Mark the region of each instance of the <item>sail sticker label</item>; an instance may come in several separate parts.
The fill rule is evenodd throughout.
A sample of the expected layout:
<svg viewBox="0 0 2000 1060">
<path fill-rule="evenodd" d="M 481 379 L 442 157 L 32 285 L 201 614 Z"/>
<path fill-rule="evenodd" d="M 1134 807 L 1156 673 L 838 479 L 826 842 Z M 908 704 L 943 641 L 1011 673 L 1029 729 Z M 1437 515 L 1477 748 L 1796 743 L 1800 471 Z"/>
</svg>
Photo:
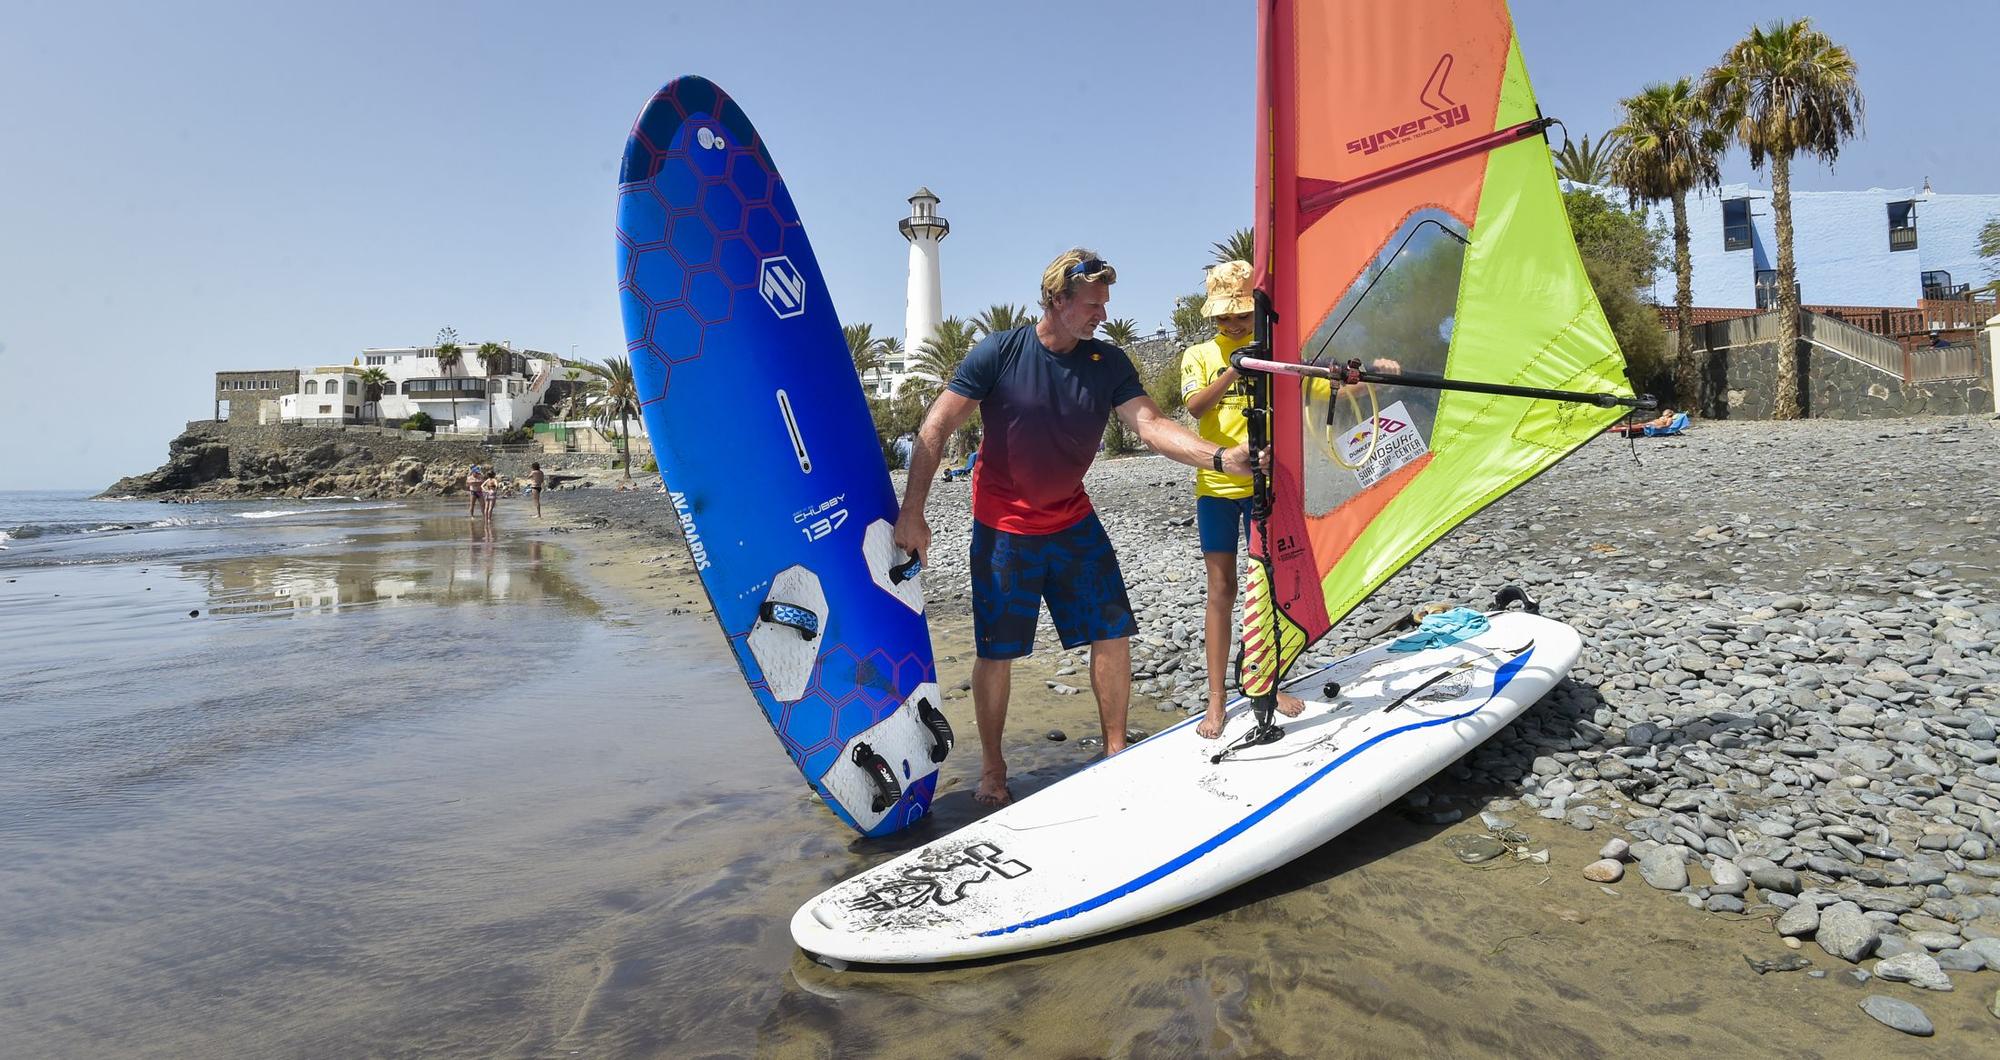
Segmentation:
<svg viewBox="0 0 2000 1060">
<path fill-rule="evenodd" d="M 1373 420 L 1359 425 L 1339 438 L 1344 463 L 1359 466 L 1353 472 L 1360 487 L 1365 489 L 1429 452 L 1427 443 L 1403 402 L 1398 401 L 1380 410 Z"/>
<path fill-rule="evenodd" d="M 1455 59 L 1451 53 L 1445 53 L 1440 58 L 1419 96 L 1419 103 L 1429 111 L 1412 119 L 1346 142 L 1346 152 L 1371 155 L 1384 148 L 1424 137 L 1465 124 L 1471 120 L 1468 105 L 1456 103 L 1444 90 Z"/>
<path fill-rule="evenodd" d="M 759 292 L 778 318 L 787 319 L 802 314 L 805 309 L 805 282 L 801 275 L 785 255 L 764 259 L 760 264 Z"/>
<path fill-rule="evenodd" d="M 696 566 L 697 572 L 709 569 L 710 562 L 696 525 L 685 493 L 674 491 L 669 494 L 682 528 L 683 535 Z"/>
<path fill-rule="evenodd" d="M 896 879 L 879 885 L 854 900 L 851 907 L 858 912 L 881 913 L 930 905 L 945 906 L 962 901 L 969 887 L 996 878 L 1015 879 L 1032 871 L 1030 866 L 1016 859 L 1008 858 L 996 844 L 982 840 L 950 853 L 926 855 L 924 860 L 899 870 Z"/>
</svg>

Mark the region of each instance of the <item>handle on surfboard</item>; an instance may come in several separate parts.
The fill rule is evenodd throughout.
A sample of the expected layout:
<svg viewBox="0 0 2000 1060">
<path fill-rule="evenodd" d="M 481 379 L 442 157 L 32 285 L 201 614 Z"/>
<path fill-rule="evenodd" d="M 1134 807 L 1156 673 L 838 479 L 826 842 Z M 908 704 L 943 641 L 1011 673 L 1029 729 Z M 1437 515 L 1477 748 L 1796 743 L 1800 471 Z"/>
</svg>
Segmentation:
<svg viewBox="0 0 2000 1060">
<path fill-rule="evenodd" d="M 866 742 L 856 743 L 851 760 L 868 774 L 876 789 L 872 802 L 872 812 L 880 813 L 896 803 L 901 794 L 901 787 L 887 761 Z"/>
<path fill-rule="evenodd" d="M 929 732 L 932 740 L 930 758 L 933 763 L 943 762 L 955 743 L 954 733 L 947 719 L 927 698 L 918 698 L 917 711 L 919 719 Z"/>
<path fill-rule="evenodd" d="M 922 560 L 920 552 L 913 552 L 910 559 L 889 569 L 891 583 L 899 585 L 920 573 L 922 569 Z"/>
<path fill-rule="evenodd" d="M 759 616 L 765 621 L 791 628 L 798 632 L 802 638 L 809 641 L 817 638 L 820 631 L 820 617 L 806 608 L 778 601 L 767 601 L 760 607 Z"/>
</svg>

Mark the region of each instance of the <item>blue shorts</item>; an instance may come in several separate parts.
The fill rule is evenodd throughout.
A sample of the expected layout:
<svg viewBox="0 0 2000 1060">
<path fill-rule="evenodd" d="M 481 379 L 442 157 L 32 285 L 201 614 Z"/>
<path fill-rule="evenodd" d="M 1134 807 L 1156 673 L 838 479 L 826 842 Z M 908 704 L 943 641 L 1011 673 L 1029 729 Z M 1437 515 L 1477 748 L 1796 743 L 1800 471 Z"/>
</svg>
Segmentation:
<svg viewBox="0 0 2000 1060">
<path fill-rule="evenodd" d="M 1248 541 L 1253 498 L 1230 499 L 1203 495 L 1196 498 L 1198 534 L 1202 553 L 1237 554 L 1240 541 Z"/>
<path fill-rule="evenodd" d="M 1073 526 L 1044 536 L 999 531 L 975 521 L 972 532 L 970 568 L 976 653 L 980 658 L 1002 660 L 1023 657 L 1031 652 L 1042 601 L 1046 602 L 1063 647 L 1073 648 L 1095 641 L 1131 636 L 1138 628 L 1112 544 L 1094 512 Z"/>
</svg>

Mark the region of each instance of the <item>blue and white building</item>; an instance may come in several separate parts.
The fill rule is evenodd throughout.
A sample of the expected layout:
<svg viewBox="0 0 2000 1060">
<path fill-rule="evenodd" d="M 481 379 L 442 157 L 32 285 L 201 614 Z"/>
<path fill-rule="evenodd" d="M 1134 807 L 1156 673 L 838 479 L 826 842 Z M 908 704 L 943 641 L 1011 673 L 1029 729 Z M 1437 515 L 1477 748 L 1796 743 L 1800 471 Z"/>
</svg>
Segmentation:
<svg viewBox="0 0 2000 1060">
<path fill-rule="evenodd" d="M 1864 191 L 1792 191 L 1794 246 L 1801 304 L 1810 306 L 1917 307 L 1921 299 L 1962 298 L 1996 278 L 1995 269 L 1978 255 L 1978 237 L 1984 224 L 2000 218 L 2000 194 L 1937 194 L 1926 181 L 1922 188 L 1875 188 Z M 1775 307 L 1778 246 L 1770 191 L 1733 183 L 1688 199 L 1693 306 L 1709 308 L 1765 309 Z M 1656 274 L 1651 297 L 1660 305 L 1673 305 L 1676 280 L 1671 263 Z M 1651 216 L 1670 226 L 1671 206 L 1654 204 Z M 1622 203 L 1622 192 L 1605 191 Z"/>
</svg>

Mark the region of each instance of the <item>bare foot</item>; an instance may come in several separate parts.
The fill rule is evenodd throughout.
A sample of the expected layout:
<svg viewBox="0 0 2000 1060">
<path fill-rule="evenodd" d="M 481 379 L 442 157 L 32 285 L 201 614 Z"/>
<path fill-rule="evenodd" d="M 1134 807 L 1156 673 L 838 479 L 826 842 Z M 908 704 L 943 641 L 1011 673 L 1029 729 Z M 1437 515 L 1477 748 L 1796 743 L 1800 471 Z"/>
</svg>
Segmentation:
<svg viewBox="0 0 2000 1060">
<path fill-rule="evenodd" d="M 1006 781 L 1005 769 L 985 771 L 974 797 L 975 803 L 997 809 L 1012 802 L 1012 795 Z"/>
<path fill-rule="evenodd" d="M 1197 732 L 1204 739 L 1217 739 L 1221 734 L 1225 725 L 1225 715 L 1223 705 L 1212 703 L 1207 707 L 1204 719 L 1197 725 Z"/>
<path fill-rule="evenodd" d="M 1296 717 L 1301 714 L 1305 706 L 1304 701 L 1294 695 L 1280 691 L 1276 693 L 1276 708 L 1277 712 L 1287 717 Z"/>
</svg>

